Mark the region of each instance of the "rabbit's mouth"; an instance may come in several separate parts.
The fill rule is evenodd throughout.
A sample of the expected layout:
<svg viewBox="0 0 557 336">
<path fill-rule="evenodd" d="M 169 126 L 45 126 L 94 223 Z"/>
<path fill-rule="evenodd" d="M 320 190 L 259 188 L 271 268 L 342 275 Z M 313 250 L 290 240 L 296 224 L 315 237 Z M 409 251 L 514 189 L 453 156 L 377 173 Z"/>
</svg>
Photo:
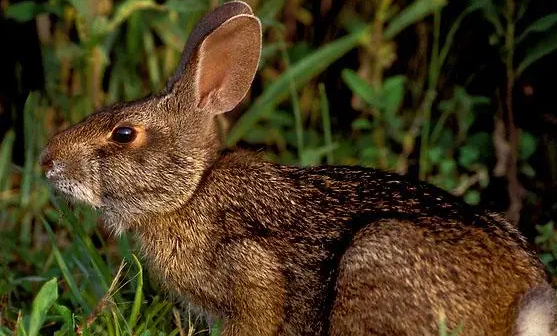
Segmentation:
<svg viewBox="0 0 557 336">
<path fill-rule="evenodd" d="M 93 191 L 95 190 L 85 183 L 79 181 L 68 177 L 64 174 L 64 168 L 62 164 L 55 162 L 52 165 L 45 173 L 46 177 L 55 188 L 57 190 L 73 201 L 83 202 L 97 208 L 103 207 L 99 196 Z"/>
<path fill-rule="evenodd" d="M 92 206 L 99 209 L 102 205 L 96 196 L 91 189 L 81 183 L 77 181 L 66 179 L 52 181 L 52 183 L 56 189 L 74 201 L 83 202 Z"/>
</svg>

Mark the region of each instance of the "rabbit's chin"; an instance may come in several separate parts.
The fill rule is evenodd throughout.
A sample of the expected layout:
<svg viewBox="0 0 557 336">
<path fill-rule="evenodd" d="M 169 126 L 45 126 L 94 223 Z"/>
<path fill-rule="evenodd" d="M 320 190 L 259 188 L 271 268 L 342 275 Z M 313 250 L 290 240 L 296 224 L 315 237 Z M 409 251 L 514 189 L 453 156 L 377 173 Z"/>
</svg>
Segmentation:
<svg viewBox="0 0 557 336">
<path fill-rule="evenodd" d="M 103 207 L 100 197 L 90 188 L 82 183 L 77 181 L 66 179 L 58 179 L 51 182 L 55 189 L 61 193 L 65 196 L 71 201 L 75 202 L 84 203 L 98 209 Z"/>
</svg>

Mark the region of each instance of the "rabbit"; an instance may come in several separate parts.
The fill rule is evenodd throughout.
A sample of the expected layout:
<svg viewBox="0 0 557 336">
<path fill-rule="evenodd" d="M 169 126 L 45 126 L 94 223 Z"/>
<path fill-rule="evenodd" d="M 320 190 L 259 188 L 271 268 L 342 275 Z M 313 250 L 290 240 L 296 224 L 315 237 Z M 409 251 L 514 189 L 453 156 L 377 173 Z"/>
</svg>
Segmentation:
<svg viewBox="0 0 557 336">
<path fill-rule="evenodd" d="M 176 71 L 161 92 L 139 100 L 103 108 L 50 138 L 39 159 L 53 187 L 73 201 L 86 203 L 97 209 L 108 227 L 118 233 L 130 231 L 137 240 L 147 267 L 159 279 L 163 291 L 187 300 L 222 321 L 221 335 L 438 335 L 441 319 L 449 329 L 462 328 L 460 335 L 549 335 L 555 332 L 555 293 L 539 260 L 522 235 L 503 217 L 471 206 L 439 188 L 402 175 L 356 166 L 316 166 L 303 168 L 267 162 L 259 154 L 240 149 L 222 149 L 214 119 L 239 105 L 249 90 L 259 64 L 262 41 L 261 23 L 247 4 L 231 0 L 205 15 L 191 33 Z"/>
</svg>

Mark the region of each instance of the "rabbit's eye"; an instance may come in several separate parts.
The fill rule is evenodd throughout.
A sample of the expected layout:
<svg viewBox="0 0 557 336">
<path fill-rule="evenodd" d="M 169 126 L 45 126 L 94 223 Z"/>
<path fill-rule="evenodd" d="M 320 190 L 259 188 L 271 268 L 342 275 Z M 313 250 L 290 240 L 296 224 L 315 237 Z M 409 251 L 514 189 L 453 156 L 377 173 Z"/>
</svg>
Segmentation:
<svg viewBox="0 0 557 336">
<path fill-rule="evenodd" d="M 112 132 L 111 139 L 116 142 L 121 143 L 129 143 L 133 141 L 136 137 L 137 133 L 133 128 L 129 127 L 118 127 Z"/>
</svg>

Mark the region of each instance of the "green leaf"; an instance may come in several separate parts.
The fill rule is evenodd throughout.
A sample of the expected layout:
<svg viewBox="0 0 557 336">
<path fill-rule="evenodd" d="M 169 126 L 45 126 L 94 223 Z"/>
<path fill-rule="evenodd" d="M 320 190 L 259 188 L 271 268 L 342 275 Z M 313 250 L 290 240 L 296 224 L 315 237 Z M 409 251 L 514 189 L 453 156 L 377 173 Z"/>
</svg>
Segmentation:
<svg viewBox="0 0 557 336">
<path fill-rule="evenodd" d="M 428 152 L 428 157 L 431 163 L 435 164 L 440 163 L 443 157 L 444 152 L 442 148 L 440 147 L 432 147 L 434 148 L 430 148 Z"/>
<path fill-rule="evenodd" d="M 66 325 L 69 336 L 73 336 L 75 333 L 75 322 L 74 315 L 70 310 L 70 309 L 65 306 L 56 304 L 54 304 L 53 308 L 56 309 L 57 313 L 63 318 Z"/>
<path fill-rule="evenodd" d="M 489 0 L 470 0 L 470 3 L 475 6 L 476 2 L 483 9 L 483 13 L 487 20 L 491 22 L 495 29 L 497 36 L 503 36 L 505 32 L 503 25 L 499 17 L 498 9 L 493 1 Z"/>
<path fill-rule="evenodd" d="M 541 33 L 545 32 L 557 24 L 557 13 L 552 13 L 541 18 L 537 20 L 527 27 L 518 39 L 516 40 L 515 45 L 519 44 L 531 33 Z"/>
<path fill-rule="evenodd" d="M 300 162 L 302 166 L 306 166 L 315 165 L 320 163 L 322 158 L 336 149 L 338 145 L 334 144 L 324 146 L 317 148 L 307 148 L 302 152 L 302 156 Z"/>
<path fill-rule="evenodd" d="M 518 65 L 516 73 L 518 77 L 530 66 L 546 55 L 548 55 L 557 49 L 557 29 L 553 29 L 552 31 L 543 36 L 543 38 L 531 48 L 529 49 L 527 55 Z"/>
<path fill-rule="evenodd" d="M 519 158 L 522 160 L 526 160 L 530 158 L 534 153 L 536 151 L 537 145 L 537 139 L 531 134 L 526 132 L 522 132 L 520 136 L 519 143 Z"/>
<path fill-rule="evenodd" d="M 487 157 L 492 153 L 492 142 L 491 135 L 486 132 L 480 132 L 468 136 L 468 139 L 466 140 L 466 144 L 459 149 L 459 157 L 458 161 L 461 166 L 468 168 L 473 164 L 478 162 Z"/>
<path fill-rule="evenodd" d="M 442 175 L 449 175 L 453 174 L 456 170 L 457 169 L 455 161 L 451 158 L 447 158 L 443 160 L 442 160 L 439 166 L 439 169 Z"/>
<path fill-rule="evenodd" d="M 399 14 L 390 21 L 384 32 L 384 39 L 390 40 L 397 36 L 401 31 L 426 17 L 428 15 L 445 6 L 447 2 L 446 0 L 421 0 L 417 1 L 414 1 Z"/>
<path fill-rule="evenodd" d="M 380 94 L 375 90 L 361 77 L 354 71 L 350 69 L 344 69 L 342 72 L 342 77 L 344 81 L 347 85 L 354 93 L 365 101 L 369 105 L 378 108 L 382 107 Z"/>
<path fill-rule="evenodd" d="M 211 327 L 210 334 L 210 336 L 217 336 L 221 335 L 222 326 L 222 322 L 220 319 L 216 321 L 215 322 Z"/>
<path fill-rule="evenodd" d="M 93 18 L 94 14 L 93 15 L 94 11 L 92 7 L 95 4 L 92 2 L 80 0 L 68 0 L 72 7 L 81 15 L 88 19 L 89 19 Z"/>
<path fill-rule="evenodd" d="M 555 229 L 554 228 L 554 222 L 551 221 L 545 224 L 541 224 L 536 226 L 536 230 L 538 231 L 539 235 L 536 239 L 536 244 L 539 244 L 550 241 L 553 238 Z"/>
<path fill-rule="evenodd" d="M 466 202 L 472 205 L 476 205 L 479 204 L 480 200 L 480 195 L 479 191 L 475 190 L 470 190 L 465 193 L 464 198 L 465 202 Z"/>
<path fill-rule="evenodd" d="M 480 156 L 480 152 L 477 147 L 468 144 L 464 146 L 462 146 L 459 150 L 459 156 L 458 161 L 461 166 L 466 168 L 470 167 L 473 163 L 477 162 Z"/>
<path fill-rule="evenodd" d="M 4 14 L 6 18 L 12 19 L 19 22 L 26 22 L 32 20 L 37 14 L 41 12 L 42 6 L 32 1 L 23 1 L 18 3 L 12 4 L 9 5 Z"/>
<path fill-rule="evenodd" d="M 399 76 L 393 76 L 386 79 L 383 85 L 382 90 L 382 101 L 384 105 L 384 109 L 387 114 L 392 115 L 399 109 L 404 97 L 405 86 L 405 77 L 401 75 Z"/>
<path fill-rule="evenodd" d="M 373 128 L 373 124 L 372 123 L 369 119 L 365 118 L 358 118 L 353 121 L 351 127 L 355 130 L 369 130 Z"/>
<path fill-rule="evenodd" d="M 530 178 L 534 178 L 536 176 L 536 172 L 534 168 L 530 165 L 526 163 L 521 165 L 520 166 L 520 173 L 521 173 Z"/>
<path fill-rule="evenodd" d="M 57 279 L 53 278 L 44 284 L 37 295 L 33 301 L 30 319 L 29 322 L 29 326 L 27 329 L 27 334 L 30 336 L 34 336 L 38 335 L 38 333 L 45 319 L 47 312 L 57 299 L 58 297 Z"/>
<path fill-rule="evenodd" d="M 292 66 L 269 85 L 246 112 L 242 116 L 231 130 L 228 137 L 227 145 L 232 146 L 236 144 L 262 116 L 264 113 L 277 104 L 287 98 L 290 90 L 290 81 L 293 81 L 296 88 L 303 86 L 310 80 L 323 71 L 332 63 L 357 46 L 362 38 L 367 34 L 366 30 L 353 33 L 338 39 L 324 46 L 305 57 Z"/>
</svg>

